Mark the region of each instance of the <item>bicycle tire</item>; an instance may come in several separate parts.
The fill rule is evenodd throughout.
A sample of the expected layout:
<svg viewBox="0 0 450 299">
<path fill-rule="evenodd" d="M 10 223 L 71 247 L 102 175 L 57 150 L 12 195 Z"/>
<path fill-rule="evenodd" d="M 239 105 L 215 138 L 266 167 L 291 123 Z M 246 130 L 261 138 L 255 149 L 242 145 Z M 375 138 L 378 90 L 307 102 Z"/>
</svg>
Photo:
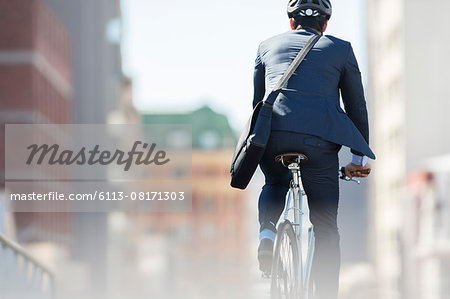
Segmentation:
<svg viewBox="0 0 450 299">
<path fill-rule="evenodd" d="M 295 233 L 292 225 L 289 220 L 286 220 L 278 226 L 272 263 L 271 284 L 271 299 L 297 299 L 297 295 L 300 290 L 298 285 L 299 281 L 298 276 L 299 259 L 297 242 Z M 289 256 L 285 254 L 289 252 Z"/>
</svg>

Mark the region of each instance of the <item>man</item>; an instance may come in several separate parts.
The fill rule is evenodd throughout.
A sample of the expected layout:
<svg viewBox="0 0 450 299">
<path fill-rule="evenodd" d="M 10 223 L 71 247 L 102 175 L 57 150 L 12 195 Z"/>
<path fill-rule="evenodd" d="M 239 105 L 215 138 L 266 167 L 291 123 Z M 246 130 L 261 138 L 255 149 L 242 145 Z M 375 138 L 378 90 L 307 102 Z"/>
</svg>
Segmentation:
<svg viewBox="0 0 450 299">
<path fill-rule="evenodd" d="M 332 13 L 332 7 L 329 0 L 290 0 L 287 11 L 293 30 L 268 39 L 260 44 L 256 60 L 254 75 L 254 93 L 253 106 L 263 99 L 265 92 L 271 90 L 312 35 L 322 35 L 318 41 L 289 81 L 287 86 L 279 93 L 273 109 L 272 132 L 260 165 L 265 177 L 265 183 L 259 199 L 260 244 L 258 250 L 259 267 L 263 272 L 270 273 L 272 253 L 276 230 L 276 225 L 283 210 L 291 176 L 291 172 L 273 159 L 276 155 L 288 152 L 302 152 L 310 159 L 301 166 L 303 186 L 307 195 L 311 221 L 314 226 L 316 240 L 312 271 L 312 279 L 315 286 L 315 298 L 332 299 L 337 298 L 340 262 L 339 235 L 337 225 L 337 215 L 339 196 L 338 167 L 338 153 L 343 145 L 350 147 L 353 154 L 352 162 L 346 166 L 346 176 L 368 176 L 363 173 L 371 167 L 367 163 L 367 157 L 376 158 L 368 146 L 369 133 L 367 112 L 360 72 L 350 43 L 331 36 L 323 36 Z M 340 94 L 342 95 L 345 111 L 340 108 Z"/>
</svg>

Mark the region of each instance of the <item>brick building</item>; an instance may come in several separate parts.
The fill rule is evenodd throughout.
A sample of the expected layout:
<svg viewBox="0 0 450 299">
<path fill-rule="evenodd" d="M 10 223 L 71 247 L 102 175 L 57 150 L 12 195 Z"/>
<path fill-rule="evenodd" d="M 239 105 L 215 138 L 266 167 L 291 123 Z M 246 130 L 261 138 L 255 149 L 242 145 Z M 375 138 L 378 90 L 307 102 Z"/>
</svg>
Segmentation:
<svg viewBox="0 0 450 299">
<path fill-rule="evenodd" d="M 15 1 L 1 0 L 0 5 L 0 122 L 1 126 L 0 147 L 4 153 L 4 124 L 9 123 L 69 123 L 71 118 L 71 95 L 72 91 L 70 65 L 70 39 L 64 27 L 48 6 L 42 0 L 19 0 Z M 0 172 L 3 185 L 4 173 L 4 157 L 3 153 L 0 157 Z"/>
<path fill-rule="evenodd" d="M 31 123 L 71 123 L 71 101 L 72 95 L 70 49 L 70 38 L 64 26 L 48 5 L 43 0 L 19 0 L 15 1 L 1 0 L 0 5 L 0 142 L 1 153 L 4 153 L 4 124 Z M 65 232 L 69 229 L 66 215 L 32 214 L 23 214 L 17 213 L 15 217 L 19 237 L 29 235 L 23 240 L 49 238 L 44 231 L 57 228 L 57 232 Z M 2 187 L 4 182 L 4 154 L 0 154 L 0 170 Z"/>
<path fill-rule="evenodd" d="M 70 49 L 70 39 L 63 25 L 49 7 L 42 0 L 20 0 L 14 1 L 0 0 L 0 122 L 5 123 L 68 123 L 71 119 L 71 95 L 72 91 L 71 80 Z"/>
</svg>

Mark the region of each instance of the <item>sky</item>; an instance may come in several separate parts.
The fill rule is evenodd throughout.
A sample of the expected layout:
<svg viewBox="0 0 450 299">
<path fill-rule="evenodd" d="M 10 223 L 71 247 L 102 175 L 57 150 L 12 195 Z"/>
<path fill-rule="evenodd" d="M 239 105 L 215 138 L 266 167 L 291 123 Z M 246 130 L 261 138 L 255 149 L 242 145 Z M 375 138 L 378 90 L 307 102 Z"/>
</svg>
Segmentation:
<svg viewBox="0 0 450 299">
<path fill-rule="evenodd" d="M 193 0 L 189 1 L 179 0 L 166 1 L 146 0 L 122 0 L 123 26 L 122 47 L 123 65 L 125 73 L 133 79 L 133 94 L 135 107 L 143 112 L 186 112 L 207 104 L 217 111 L 227 115 L 233 128 L 240 131 L 251 112 L 251 105 L 253 94 L 252 78 L 255 57 L 259 43 L 269 37 L 290 30 L 289 23 L 286 13 L 287 0 L 263 0 L 253 1 L 233 0 L 221 1 Z M 333 14 L 326 33 L 350 41 L 353 46 L 364 76 L 366 67 L 365 20 L 364 0 L 334 0 L 333 5 Z"/>
</svg>

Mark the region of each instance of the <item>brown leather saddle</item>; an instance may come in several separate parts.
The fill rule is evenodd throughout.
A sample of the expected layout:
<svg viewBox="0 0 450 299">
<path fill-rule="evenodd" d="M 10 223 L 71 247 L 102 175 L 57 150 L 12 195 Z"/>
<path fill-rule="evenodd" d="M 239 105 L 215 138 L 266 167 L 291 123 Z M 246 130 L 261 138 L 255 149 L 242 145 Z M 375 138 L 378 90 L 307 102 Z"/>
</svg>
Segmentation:
<svg viewBox="0 0 450 299">
<path fill-rule="evenodd" d="M 279 162 L 286 166 L 291 164 L 294 163 L 298 163 L 298 165 L 301 161 L 305 162 L 308 161 L 308 157 L 305 154 L 301 153 L 285 153 L 276 156 L 275 159 L 276 162 Z"/>
</svg>

